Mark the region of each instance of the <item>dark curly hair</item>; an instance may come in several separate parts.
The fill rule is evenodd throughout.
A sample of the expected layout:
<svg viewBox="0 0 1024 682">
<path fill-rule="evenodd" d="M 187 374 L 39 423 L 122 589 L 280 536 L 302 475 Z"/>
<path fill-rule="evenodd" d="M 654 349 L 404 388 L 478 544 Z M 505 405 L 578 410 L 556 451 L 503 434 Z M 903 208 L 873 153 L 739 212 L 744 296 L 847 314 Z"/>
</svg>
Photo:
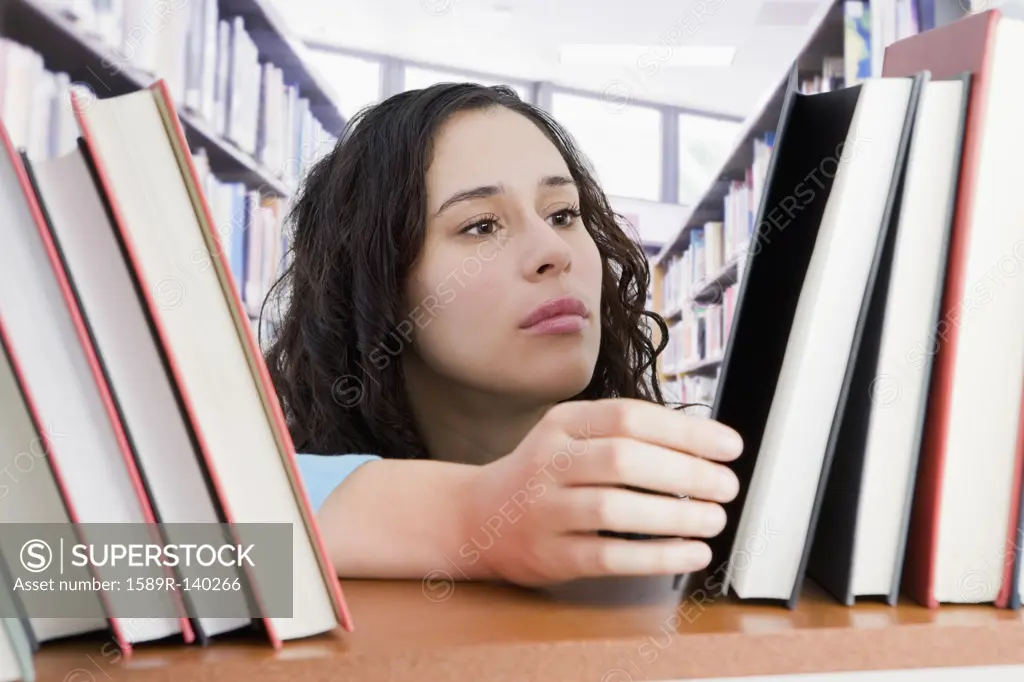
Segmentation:
<svg viewBox="0 0 1024 682">
<path fill-rule="evenodd" d="M 503 106 L 530 119 L 558 148 L 579 188 L 581 216 L 603 259 L 600 350 L 591 382 L 575 399 L 628 397 L 664 403 L 654 361 L 667 343 L 667 325 L 661 316 L 644 308 L 651 273 L 642 247 L 624 231 L 622 217 L 613 212 L 589 165 L 568 134 L 544 111 L 523 101 L 509 87 L 446 83 L 398 94 L 357 114 L 331 151 L 319 159 L 308 172 L 287 218 L 291 236 L 286 268 L 263 306 L 276 306 L 280 320 L 265 357 L 297 451 L 318 454 L 372 453 L 391 458 L 428 458 L 408 404 L 400 362 L 378 367 L 368 355 L 394 334 L 402 318 L 404 283 L 424 243 L 427 206 L 425 177 L 432 157 L 432 141 L 439 127 L 456 112 Z M 660 329 L 660 344 L 656 348 L 645 317 Z"/>
</svg>

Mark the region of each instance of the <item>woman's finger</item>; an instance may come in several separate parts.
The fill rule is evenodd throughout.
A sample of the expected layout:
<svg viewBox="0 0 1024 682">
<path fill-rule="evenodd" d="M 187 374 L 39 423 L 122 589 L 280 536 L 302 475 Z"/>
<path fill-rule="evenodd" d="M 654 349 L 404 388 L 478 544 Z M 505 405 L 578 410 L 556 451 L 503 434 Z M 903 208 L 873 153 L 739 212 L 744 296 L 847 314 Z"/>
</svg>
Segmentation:
<svg viewBox="0 0 1024 682">
<path fill-rule="evenodd" d="M 626 438 L 599 438 L 590 441 L 585 449 L 574 455 L 569 466 L 561 474 L 560 482 L 565 486 L 624 485 L 674 495 L 723 503 L 733 500 L 738 493 L 739 483 L 735 474 L 724 465 L 685 453 L 679 452 L 645 442 Z"/>
<path fill-rule="evenodd" d="M 665 575 L 696 572 L 705 568 L 711 563 L 711 549 L 702 541 L 671 538 L 638 542 L 614 538 L 580 535 L 566 537 L 558 546 L 559 560 L 574 577 L 593 577 L 613 575 Z"/>
<path fill-rule="evenodd" d="M 722 507 L 715 503 L 656 495 L 611 487 L 576 487 L 561 489 L 548 510 L 552 515 L 552 530 L 557 533 L 595 532 L 601 530 L 625 533 L 702 538 L 714 537 L 725 527 L 726 516 Z"/>
<path fill-rule="evenodd" d="M 548 415 L 564 432 L 574 450 L 584 449 L 588 442 L 598 438 L 617 437 L 629 438 L 700 457 L 720 461 L 730 461 L 741 455 L 743 444 L 738 432 L 719 422 L 687 414 L 647 401 L 631 399 L 605 399 L 593 401 L 571 401 L 557 405 Z"/>
</svg>

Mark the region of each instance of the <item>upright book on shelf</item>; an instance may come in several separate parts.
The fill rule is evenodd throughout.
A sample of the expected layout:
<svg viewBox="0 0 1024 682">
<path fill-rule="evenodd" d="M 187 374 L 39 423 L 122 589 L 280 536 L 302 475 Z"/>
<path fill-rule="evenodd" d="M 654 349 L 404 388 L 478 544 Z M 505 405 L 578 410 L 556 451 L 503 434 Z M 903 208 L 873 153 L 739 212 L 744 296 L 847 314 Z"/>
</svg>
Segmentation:
<svg viewBox="0 0 1024 682">
<path fill-rule="evenodd" d="M 781 600 L 794 608 L 800 594 L 837 435 L 836 420 L 845 410 L 868 309 L 882 259 L 890 216 L 897 199 L 917 103 L 926 73 L 909 78 L 875 79 L 836 91 L 811 95 L 788 92 L 767 182 L 747 257 L 747 271 L 739 293 L 733 328 L 712 417 L 736 429 L 745 440 L 745 454 L 735 464 L 743 491 L 727 509 L 731 523 L 713 542 L 713 567 L 722 567 L 721 591 L 733 590 L 740 598 Z"/>
<path fill-rule="evenodd" d="M 898 598 L 919 451 L 930 384 L 931 340 L 936 330 L 944 283 L 950 230 L 959 175 L 961 142 L 969 89 L 969 74 L 951 80 L 932 80 L 925 84 L 913 128 L 905 180 L 896 217 L 890 228 L 854 371 L 847 406 L 839 421 L 836 447 L 808 567 L 808 575 L 845 604 L 852 605 L 858 597 L 884 597 L 891 606 Z"/>
<path fill-rule="evenodd" d="M 903 590 L 919 603 L 932 607 L 944 602 L 1009 604 L 1020 596 L 1012 593 L 1015 549 L 1020 545 L 1019 505 L 1024 431 L 1021 427 L 1024 406 L 1024 278 L 1019 271 L 1024 263 L 1024 216 L 1020 208 L 1019 170 L 1024 148 L 1018 125 L 1024 118 L 1024 90 L 1020 86 L 1020 66 L 1024 61 L 1024 23 L 991 9 L 892 44 L 885 51 L 883 76 L 904 76 L 926 68 L 937 78 L 953 78 L 966 71 L 972 78 L 943 298 L 935 331 L 927 347 L 934 360 L 903 578 Z"/>
</svg>

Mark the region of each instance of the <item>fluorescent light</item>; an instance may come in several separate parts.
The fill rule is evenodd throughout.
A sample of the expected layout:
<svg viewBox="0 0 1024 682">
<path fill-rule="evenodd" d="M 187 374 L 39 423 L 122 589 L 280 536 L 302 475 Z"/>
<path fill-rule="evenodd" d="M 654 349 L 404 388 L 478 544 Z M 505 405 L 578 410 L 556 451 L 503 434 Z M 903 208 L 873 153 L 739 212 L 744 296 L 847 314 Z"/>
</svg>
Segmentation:
<svg viewBox="0 0 1024 682">
<path fill-rule="evenodd" d="M 594 45 L 582 44 L 566 45 L 561 47 L 560 62 L 565 65 L 580 66 L 601 66 L 630 67 L 647 64 L 655 64 L 672 67 L 729 66 L 732 62 L 736 52 L 736 46 L 676 46 L 662 43 L 654 45 Z"/>
</svg>

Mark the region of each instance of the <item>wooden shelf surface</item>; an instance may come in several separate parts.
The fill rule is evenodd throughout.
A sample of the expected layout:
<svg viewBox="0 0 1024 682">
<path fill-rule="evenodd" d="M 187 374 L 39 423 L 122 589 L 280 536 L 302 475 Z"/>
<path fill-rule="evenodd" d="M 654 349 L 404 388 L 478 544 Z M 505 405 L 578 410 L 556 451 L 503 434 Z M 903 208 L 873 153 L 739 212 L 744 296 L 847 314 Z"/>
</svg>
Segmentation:
<svg viewBox="0 0 1024 682">
<path fill-rule="evenodd" d="M 290 642 L 278 653 L 261 641 L 218 641 L 205 648 L 156 643 L 138 645 L 130 660 L 111 653 L 109 638 L 45 644 L 37 657 L 38 680 L 66 680 L 76 670 L 82 680 L 223 682 L 256 679 L 268 682 L 338 680 L 370 682 L 494 680 L 499 682 L 668 680 L 756 675 L 1024 663 L 1024 614 L 985 606 L 944 606 L 932 611 L 906 602 L 894 608 L 877 602 L 844 607 L 811 585 L 794 611 L 779 605 L 746 605 L 696 592 L 682 601 L 646 606 L 596 607 L 556 602 L 532 592 L 511 587 L 474 583 L 437 584 L 414 581 L 343 581 L 343 588 L 355 621 L 355 631 Z"/>
</svg>

